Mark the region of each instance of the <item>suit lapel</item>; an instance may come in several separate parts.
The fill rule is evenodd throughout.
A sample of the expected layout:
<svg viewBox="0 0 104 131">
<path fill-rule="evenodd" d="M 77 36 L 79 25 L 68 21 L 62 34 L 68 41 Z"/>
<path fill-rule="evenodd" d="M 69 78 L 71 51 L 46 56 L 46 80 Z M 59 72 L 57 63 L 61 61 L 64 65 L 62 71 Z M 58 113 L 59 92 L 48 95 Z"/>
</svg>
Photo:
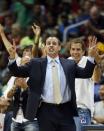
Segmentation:
<svg viewBox="0 0 104 131">
<path fill-rule="evenodd" d="M 67 65 L 64 59 L 62 58 L 60 58 L 60 62 L 63 68 L 67 82 L 68 82 L 68 73 L 67 68 L 68 70 Z"/>
<path fill-rule="evenodd" d="M 44 85 L 46 74 L 47 62 L 47 58 L 43 58 L 41 65 L 42 67 L 42 87 Z"/>
</svg>

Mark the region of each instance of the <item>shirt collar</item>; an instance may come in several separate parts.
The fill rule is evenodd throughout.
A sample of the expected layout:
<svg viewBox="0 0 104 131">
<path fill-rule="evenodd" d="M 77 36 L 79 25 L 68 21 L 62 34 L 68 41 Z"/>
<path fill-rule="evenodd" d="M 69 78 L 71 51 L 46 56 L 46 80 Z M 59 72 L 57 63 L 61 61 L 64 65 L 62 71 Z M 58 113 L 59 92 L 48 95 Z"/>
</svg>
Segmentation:
<svg viewBox="0 0 104 131">
<path fill-rule="evenodd" d="M 59 56 L 57 56 L 57 57 L 53 59 L 49 56 L 47 56 L 48 64 L 51 63 L 52 60 L 55 60 L 56 63 L 59 63 Z"/>
</svg>

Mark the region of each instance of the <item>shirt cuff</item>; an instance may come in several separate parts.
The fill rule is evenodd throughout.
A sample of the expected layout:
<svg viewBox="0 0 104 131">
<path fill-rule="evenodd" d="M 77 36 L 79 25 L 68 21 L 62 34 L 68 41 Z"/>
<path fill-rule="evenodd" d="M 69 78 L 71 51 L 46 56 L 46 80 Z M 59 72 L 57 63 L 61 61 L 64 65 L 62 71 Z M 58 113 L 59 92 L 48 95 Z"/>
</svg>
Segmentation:
<svg viewBox="0 0 104 131">
<path fill-rule="evenodd" d="M 11 64 L 15 62 L 17 60 L 15 59 L 11 59 L 13 60 L 9 59 L 9 64 Z"/>
<path fill-rule="evenodd" d="M 88 56 L 88 60 L 92 63 L 95 64 L 94 59 L 94 57 Z"/>
</svg>

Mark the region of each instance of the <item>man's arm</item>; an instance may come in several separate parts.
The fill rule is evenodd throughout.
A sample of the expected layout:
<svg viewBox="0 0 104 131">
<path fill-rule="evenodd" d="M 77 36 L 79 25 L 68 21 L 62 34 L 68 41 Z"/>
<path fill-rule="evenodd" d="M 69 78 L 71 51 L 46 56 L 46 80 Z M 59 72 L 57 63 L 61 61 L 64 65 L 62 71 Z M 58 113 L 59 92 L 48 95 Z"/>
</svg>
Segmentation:
<svg viewBox="0 0 104 131">
<path fill-rule="evenodd" d="M 7 51 L 8 51 L 9 55 L 9 62 L 8 66 L 10 70 L 13 74 L 14 76 L 19 77 L 28 77 L 28 73 L 29 69 L 28 66 L 24 66 L 26 67 L 24 69 L 23 66 L 19 68 L 19 66 L 17 66 L 16 61 L 17 54 L 16 49 L 16 45 L 14 39 L 13 41 L 13 45 L 9 42 L 5 35 L 3 28 L 2 24 L 1 26 L 0 24 L 0 34 L 2 39 Z"/>
<path fill-rule="evenodd" d="M 13 45 L 9 42 L 4 32 L 4 29 L 2 25 L 0 23 L 0 34 L 5 47 L 10 56 L 11 59 L 15 59 L 16 55 L 17 55 L 16 50 L 15 41 L 13 39 Z M 12 49 L 13 48 L 15 49 Z"/>
<path fill-rule="evenodd" d="M 95 36 L 91 36 L 89 39 L 89 43 L 88 54 L 88 60 L 86 64 L 85 68 L 79 68 L 81 67 L 77 66 L 76 78 L 91 78 L 93 73 L 94 68 L 96 64 L 95 59 L 96 61 L 97 51 L 96 47 L 97 39 Z"/>
<path fill-rule="evenodd" d="M 39 52 L 39 48 L 40 38 L 41 28 L 34 23 L 32 27 L 32 29 L 34 33 L 35 36 L 34 43 L 32 50 L 33 57 L 38 57 Z"/>
<path fill-rule="evenodd" d="M 99 65 L 96 65 L 94 69 L 93 76 L 92 74 L 92 79 L 94 82 L 95 83 L 99 83 L 99 82 L 101 78 L 101 73 L 102 75 L 101 71 L 101 67 L 100 69 Z"/>
</svg>

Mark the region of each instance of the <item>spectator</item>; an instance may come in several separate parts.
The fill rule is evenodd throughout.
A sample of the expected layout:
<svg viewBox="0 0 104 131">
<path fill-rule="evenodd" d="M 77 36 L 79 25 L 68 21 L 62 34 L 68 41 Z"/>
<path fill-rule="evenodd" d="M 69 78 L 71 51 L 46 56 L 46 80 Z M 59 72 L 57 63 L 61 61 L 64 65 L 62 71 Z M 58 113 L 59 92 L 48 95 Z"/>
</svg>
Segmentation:
<svg viewBox="0 0 104 131">
<path fill-rule="evenodd" d="M 100 14 L 100 9 L 96 6 L 94 5 L 90 10 L 90 18 L 87 23 L 86 25 L 89 33 L 92 34 L 96 35 L 98 39 L 98 41 L 104 41 L 103 35 L 101 31 L 104 29 L 104 23 L 103 25 L 104 21 L 104 17 Z"/>
<path fill-rule="evenodd" d="M 103 83 L 100 88 L 100 89 L 99 93 L 102 100 L 100 102 L 96 102 L 95 104 L 94 111 L 94 117 L 93 117 L 95 125 L 96 124 L 104 124 L 104 83 Z"/>
<path fill-rule="evenodd" d="M 88 79 L 75 79 L 75 84 L 76 100 L 78 113 L 80 121 L 80 125 L 83 126 L 83 125 L 87 125 L 91 124 L 91 119 L 93 115 L 94 105 L 94 83 L 91 78 L 86 78 Z M 88 59 L 87 56 L 84 56 L 86 51 L 85 45 L 83 41 L 84 40 L 77 39 L 73 39 L 75 40 L 71 40 L 69 44 L 69 49 L 68 47 L 71 57 L 68 58 L 71 59 L 75 60 L 76 63 L 81 67 L 85 67 L 87 60 Z M 93 37 L 91 38 L 93 42 L 95 42 L 96 45 L 96 38 Z M 77 125 L 78 127 L 78 123 L 77 121 Z M 89 43 L 90 45 L 90 40 Z"/>
</svg>

